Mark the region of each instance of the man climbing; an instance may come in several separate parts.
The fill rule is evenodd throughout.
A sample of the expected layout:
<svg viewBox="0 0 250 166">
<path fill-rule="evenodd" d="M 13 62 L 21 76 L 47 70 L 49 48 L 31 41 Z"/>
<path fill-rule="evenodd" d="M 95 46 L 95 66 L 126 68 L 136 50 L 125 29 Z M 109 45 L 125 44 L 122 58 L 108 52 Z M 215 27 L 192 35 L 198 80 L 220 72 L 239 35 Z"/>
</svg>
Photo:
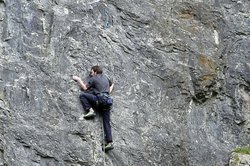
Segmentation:
<svg viewBox="0 0 250 166">
<path fill-rule="evenodd" d="M 91 69 L 91 77 L 86 84 L 77 76 L 73 76 L 73 79 L 79 83 L 80 87 L 84 90 L 80 95 L 80 100 L 82 104 L 85 111 L 88 112 L 86 115 L 83 115 L 83 118 L 91 118 L 95 117 L 96 114 L 94 108 L 99 111 L 103 118 L 103 124 L 106 144 L 103 150 L 106 152 L 109 150 L 113 149 L 113 143 L 111 130 L 110 119 L 110 112 L 112 104 L 112 100 L 109 95 L 112 92 L 114 85 L 103 73 L 102 68 L 99 66 L 93 66 Z M 92 93 L 87 92 L 91 87 L 92 89 Z"/>
</svg>

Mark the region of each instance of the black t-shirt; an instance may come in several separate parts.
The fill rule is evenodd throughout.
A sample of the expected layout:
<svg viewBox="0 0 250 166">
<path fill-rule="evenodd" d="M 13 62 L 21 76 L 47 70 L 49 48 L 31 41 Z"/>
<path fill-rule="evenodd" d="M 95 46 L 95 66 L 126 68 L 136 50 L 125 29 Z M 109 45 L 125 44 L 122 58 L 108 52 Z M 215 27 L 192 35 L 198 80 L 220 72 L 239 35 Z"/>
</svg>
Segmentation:
<svg viewBox="0 0 250 166">
<path fill-rule="evenodd" d="M 112 85 L 112 81 L 105 76 L 106 75 L 100 74 L 98 74 L 92 77 L 88 80 L 88 84 L 89 88 L 93 88 L 94 92 L 94 94 L 103 93 L 101 92 L 108 93 L 109 93 L 110 87 Z"/>
</svg>

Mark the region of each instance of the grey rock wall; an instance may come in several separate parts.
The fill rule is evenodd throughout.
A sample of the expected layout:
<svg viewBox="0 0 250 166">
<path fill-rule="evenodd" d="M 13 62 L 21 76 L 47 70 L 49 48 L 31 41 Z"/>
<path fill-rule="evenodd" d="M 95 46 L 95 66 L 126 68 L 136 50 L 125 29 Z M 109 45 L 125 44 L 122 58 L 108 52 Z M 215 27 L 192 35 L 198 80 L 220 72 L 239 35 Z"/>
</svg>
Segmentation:
<svg viewBox="0 0 250 166">
<path fill-rule="evenodd" d="M 229 166 L 246 166 L 250 165 L 250 156 L 249 154 L 245 154 L 237 153 L 234 152 L 231 154 Z"/>
<path fill-rule="evenodd" d="M 0 148 L 0 165 L 44 166 L 51 165 L 77 166 L 82 165 L 100 165 L 121 166 L 130 165 L 195 166 L 228 165 L 231 151 L 234 147 L 247 145 L 250 141 L 250 59 L 249 54 L 250 36 L 250 0 L 244 0 L 133 0 L 5 0 L 0 0 Z M 101 117 L 89 121 L 77 119 L 84 113 L 79 100 L 80 89 L 70 77 L 74 74 L 85 78 L 88 74 L 90 67 L 97 64 L 103 66 L 104 72 L 114 80 L 115 88 L 112 95 L 115 101 L 112 113 L 112 125 L 115 149 L 105 155 L 101 150 L 102 136 Z"/>
</svg>

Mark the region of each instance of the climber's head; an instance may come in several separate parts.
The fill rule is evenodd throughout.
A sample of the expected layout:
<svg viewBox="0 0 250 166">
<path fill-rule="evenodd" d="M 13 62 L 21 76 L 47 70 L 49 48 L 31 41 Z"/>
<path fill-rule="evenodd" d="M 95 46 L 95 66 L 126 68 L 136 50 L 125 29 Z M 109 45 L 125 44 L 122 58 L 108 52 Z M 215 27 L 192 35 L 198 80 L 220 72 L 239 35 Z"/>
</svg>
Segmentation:
<svg viewBox="0 0 250 166">
<path fill-rule="evenodd" d="M 91 69 L 91 75 L 93 76 L 97 74 L 102 74 L 102 68 L 100 66 L 96 65 L 97 66 L 93 66 Z"/>
</svg>

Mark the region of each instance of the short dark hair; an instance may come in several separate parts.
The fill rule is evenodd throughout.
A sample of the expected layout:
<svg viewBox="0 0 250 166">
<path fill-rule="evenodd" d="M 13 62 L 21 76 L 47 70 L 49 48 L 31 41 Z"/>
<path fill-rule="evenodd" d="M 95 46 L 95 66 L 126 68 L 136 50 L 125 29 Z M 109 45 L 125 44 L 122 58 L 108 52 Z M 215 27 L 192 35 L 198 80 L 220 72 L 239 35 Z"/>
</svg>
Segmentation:
<svg viewBox="0 0 250 166">
<path fill-rule="evenodd" d="M 98 74 L 102 74 L 103 72 L 101 67 L 97 65 L 95 66 L 94 66 L 90 69 L 92 70 Z"/>
</svg>

